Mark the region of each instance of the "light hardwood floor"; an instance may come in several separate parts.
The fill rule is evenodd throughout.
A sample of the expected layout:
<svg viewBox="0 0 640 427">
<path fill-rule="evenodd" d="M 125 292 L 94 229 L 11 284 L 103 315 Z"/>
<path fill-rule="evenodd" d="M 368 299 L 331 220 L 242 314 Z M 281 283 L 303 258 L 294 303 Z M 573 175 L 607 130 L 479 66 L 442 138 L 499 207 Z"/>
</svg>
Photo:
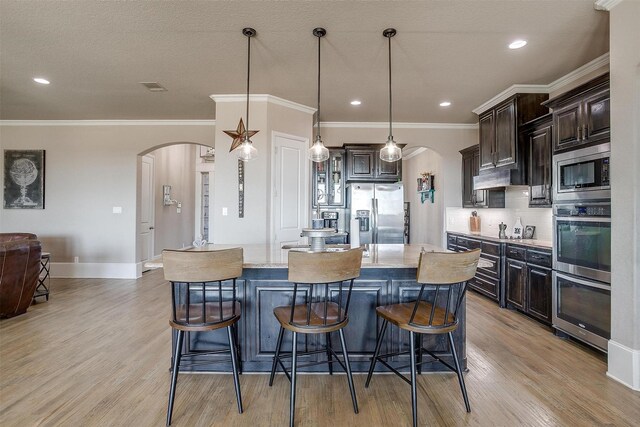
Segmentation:
<svg viewBox="0 0 640 427">
<path fill-rule="evenodd" d="M 169 293 L 161 271 L 146 273 L 140 280 L 53 279 L 51 300 L 31 307 L 26 315 L 0 322 L 0 426 L 164 426 L 169 383 L 170 331 L 168 324 Z M 450 426 L 457 425 L 483 426 L 558 425 L 574 426 L 607 425 L 623 426 L 640 425 L 640 395 L 606 377 L 606 361 L 603 356 L 572 342 L 558 339 L 546 328 L 518 313 L 499 309 L 497 305 L 471 292 L 468 298 L 468 358 L 470 371 L 465 376 L 473 412 L 466 414 L 455 374 L 424 374 L 418 379 L 419 419 L 422 424 Z M 242 375 L 241 380 L 245 414 L 237 414 L 231 375 L 180 375 L 173 418 L 174 426 L 282 426 L 288 423 L 288 381 L 280 374 L 272 388 L 268 387 L 268 375 Z M 364 375 L 354 376 L 361 414 L 353 414 L 345 376 L 306 375 L 299 378 L 296 419 L 299 426 L 402 426 L 411 424 L 410 387 L 393 375 L 375 375 L 369 389 L 364 389 Z"/>
</svg>

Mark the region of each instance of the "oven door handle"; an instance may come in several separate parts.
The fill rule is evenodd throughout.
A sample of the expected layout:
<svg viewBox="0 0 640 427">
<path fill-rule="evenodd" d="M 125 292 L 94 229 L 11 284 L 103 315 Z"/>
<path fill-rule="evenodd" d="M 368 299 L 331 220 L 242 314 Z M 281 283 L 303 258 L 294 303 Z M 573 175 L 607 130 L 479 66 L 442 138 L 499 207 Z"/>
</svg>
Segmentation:
<svg viewBox="0 0 640 427">
<path fill-rule="evenodd" d="M 561 216 L 563 217 L 556 216 L 555 219 L 556 221 L 560 221 L 583 222 L 598 222 L 611 223 L 611 218 L 609 217 L 594 217 L 572 216 L 567 217 Z"/>
<path fill-rule="evenodd" d="M 563 279 L 586 286 L 600 289 L 605 290 L 611 290 L 611 286 L 597 284 L 597 283 L 577 278 L 578 277 L 569 276 L 559 272 L 556 272 L 556 276 Z"/>
</svg>

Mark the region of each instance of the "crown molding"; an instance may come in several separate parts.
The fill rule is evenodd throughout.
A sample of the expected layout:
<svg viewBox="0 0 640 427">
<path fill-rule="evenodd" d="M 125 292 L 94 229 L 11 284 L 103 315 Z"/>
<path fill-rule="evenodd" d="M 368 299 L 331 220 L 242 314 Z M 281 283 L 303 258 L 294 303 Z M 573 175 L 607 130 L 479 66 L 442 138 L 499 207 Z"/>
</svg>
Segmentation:
<svg viewBox="0 0 640 427">
<path fill-rule="evenodd" d="M 623 1 L 621 0 L 596 0 L 594 3 L 594 9 L 599 10 L 605 11 L 609 11 L 615 7 L 617 5 Z"/>
<path fill-rule="evenodd" d="M 393 122 L 393 129 L 450 129 L 465 130 L 469 129 L 474 130 L 478 128 L 478 123 L 473 123 L 469 124 L 465 123 L 399 123 Z M 321 126 L 325 128 L 361 128 L 378 129 L 380 128 L 385 129 L 389 127 L 389 122 L 321 122 Z"/>
<path fill-rule="evenodd" d="M 402 160 L 407 160 L 420 154 L 428 150 L 427 149 L 426 147 L 415 147 L 414 150 L 407 154 L 405 156 L 404 152 L 402 157 L 404 159 Z M 406 148 L 402 150 L 404 151 L 407 149 Z"/>
<path fill-rule="evenodd" d="M 215 126 L 215 120 L 0 120 L 0 126 Z"/>
<path fill-rule="evenodd" d="M 471 111 L 476 114 L 480 114 L 495 106 L 501 102 L 518 93 L 549 93 L 555 91 L 608 64 L 609 64 L 609 54 L 608 52 L 587 63 L 554 81 L 546 85 L 516 84 L 513 85 Z"/>
<path fill-rule="evenodd" d="M 311 107 L 281 98 L 272 95 L 264 94 L 253 94 L 249 97 L 251 102 L 266 102 L 303 112 L 309 114 L 314 114 L 317 110 Z M 209 96 L 215 103 L 236 102 L 246 102 L 246 94 L 213 94 Z"/>
<path fill-rule="evenodd" d="M 549 93 L 554 92 L 572 83 L 604 66 L 609 64 L 610 60 L 610 54 L 608 52 L 589 62 L 554 81 L 549 84 Z"/>
</svg>

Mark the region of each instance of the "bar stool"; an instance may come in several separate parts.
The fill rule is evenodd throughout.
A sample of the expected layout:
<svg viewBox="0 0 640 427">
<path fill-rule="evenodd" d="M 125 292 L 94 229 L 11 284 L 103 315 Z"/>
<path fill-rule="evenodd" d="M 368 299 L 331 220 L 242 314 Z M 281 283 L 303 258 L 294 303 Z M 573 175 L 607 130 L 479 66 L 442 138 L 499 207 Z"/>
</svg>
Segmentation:
<svg viewBox="0 0 640 427">
<path fill-rule="evenodd" d="M 178 371 L 187 364 L 180 365 L 182 357 L 215 354 L 228 351 L 231 356 L 231 362 L 239 414 L 243 412 L 238 373 L 239 346 L 237 345 L 234 327 L 241 317 L 241 306 L 237 299 L 236 280 L 243 273 L 243 248 L 208 251 L 191 251 L 163 250 L 163 263 L 165 279 L 172 283 L 172 316 L 169 325 L 177 331 L 167 414 L 166 426 L 170 426 L 171 422 Z M 230 349 L 211 352 L 191 352 L 183 354 L 182 349 L 185 332 L 197 332 L 218 330 L 226 327 Z"/>
<path fill-rule="evenodd" d="M 346 372 L 354 410 L 357 415 L 358 407 L 343 329 L 348 323 L 348 311 L 354 279 L 359 277 L 362 259 L 362 247 L 342 252 L 319 252 L 315 253 L 290 251 L 288 257 L 288 280 L 294 284 L 293 295 L 290 306 L 282 306 L 274 308 L 274 314 L 281 326 L 278 337 L 269 383 L 272 386 L 277 366 L 280 366 L 291 383 L 290 400 L 290 427 L 294 426 L 296 390 L 296 376 L 299 368 L 328 362 L 330 369 L 335 359 Z M 301 353 L 297 351 L 297 334 L 325 334 L 327 342 L 326 349 Z M 326 353 L 328 359 L 298 366 L 298 357 L 306 355 Z M 330 334 L 335 331 L 339 332 L 344 362 L 340 360 L 332 348 Z M 291 354 L 282 354 L 281 350 L 285 328 L 293 333 Z M 290 375 L 281 359 L 292 357 Z M 296 304 L 297 292 L 304 292 L 304 304 Z"/>
<path fill-rule="evenodd" d="M 383 320 L 365 385 L 368 389 L 377 360 L 411 385 L 413 427 L 417 426 L 417 402 L 416 367 L 437 360 L 457 374 L 467 412 L 471 412 L 465 385 L 452 334 L 459 326 L 457 314 L 465 295 L 467 282 L 474 277 L 480 254 L 480 249 L 470 251 L 454 253 L 421 252 L 417 272 L 417 281 L 421 286 L 416 301 L 377 307 L 376 312 Z M 378 354 L 389 322 L 410 333 L 410 351 L 382 355 Z M 447 334 L 451 354 L 446 355 L 452 358 L 455 366 L 452 366 L 438 355 L 422 346 L 422 334 Z M 394 369 L 386 362 L 386 358 L 408 353 L 410 357 L 410 381 L 398 371 L 406 366 Z M 422 362 L 423 352 L 428 353 L 433 359 Z M 416 352 L 416 340 L 418 336 L 420 343 L 419 348 Z"/>
</svg>

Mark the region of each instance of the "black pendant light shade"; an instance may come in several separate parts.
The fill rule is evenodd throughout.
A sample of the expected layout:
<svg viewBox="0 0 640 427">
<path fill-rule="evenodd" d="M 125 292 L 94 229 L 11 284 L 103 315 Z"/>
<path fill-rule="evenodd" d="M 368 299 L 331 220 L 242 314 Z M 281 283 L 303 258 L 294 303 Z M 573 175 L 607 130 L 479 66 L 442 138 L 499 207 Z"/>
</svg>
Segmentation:
<svg viewBox="0 0 640 427">
<path fill-rule="evenodd" d="M 383 36 L 388 39 L 388 53 L 389 85 L 389 134 L 388 139 L 384 147 L 380 151 L 380 160 L 387 162 L 392 162 L 402 159 L 402 154 L 401 150 L 397 145 L 393 138 L 392 131 L 392 89 L 391 66 L 391 38 L 396 35 L 396 30 L 393 28 L 388 28 L 383 31 Z"/>
<path fill-rule="evenodd" d="M 325 162 L 329 157 L 329 150 L 325 147 L 320 134 L 320 93 L 321 49 L 320 42 L 321 44 L 321 38 L 326 35 L 326 30 L 323 28 L 315 28 L 312 34 L 318 38 L 318 59 L 317 98 L 317 111 L 316 115 L 317 125 L 315 141 L 308 151 L 308 158 L 314 162 Z"/>
<path fill-rule="evenodd" d="M 250 127 L 249 118 L 250 76 L 250 64 L 251 55 L 250 50 L 252 37 L 256 36 L 256 30 L 252 28 L 244 28 L 242 31 L 243 35 L 247 37 L 247 88 L 246 111 L 246 129 L 242 144 L 235 150 L 237 153 L 240 160 L 247 161 L 256 158 L 258 152 L 249 138 L 249 131 Z"/>
</svg>

